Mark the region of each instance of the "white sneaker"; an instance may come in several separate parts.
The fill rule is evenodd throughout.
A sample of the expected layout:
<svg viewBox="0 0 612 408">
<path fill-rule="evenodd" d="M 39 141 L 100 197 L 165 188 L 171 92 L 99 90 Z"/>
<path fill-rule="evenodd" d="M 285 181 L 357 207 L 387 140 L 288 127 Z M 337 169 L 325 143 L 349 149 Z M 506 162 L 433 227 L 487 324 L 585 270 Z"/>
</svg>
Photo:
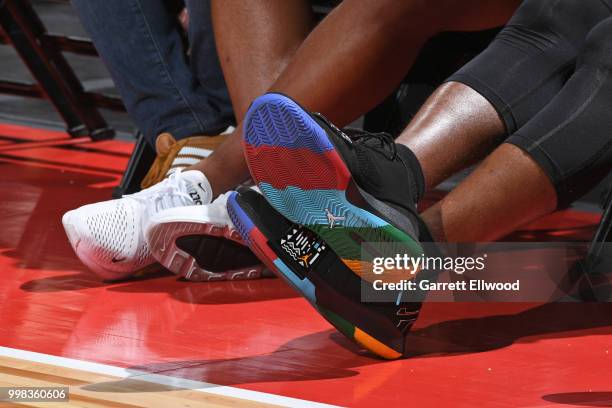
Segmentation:
<svg viewBox="0 0 612 408">
<path fill-rule="evenodd" d="M 120 199 L 87 205 L 68 212 L 62 218 L 63 225 L 71 245 L 79 259 L 94 272 L 108 280 L 123 279 L 132 275 L 141 269 L 155 263 L 144 236 L 144 231 L 148 220 L 160 211 L 176 207 L 209 204 L 212 196 L 210 185 L 205 176 L 199 171 L 178 172 L 167 179 L 149 188 L 135 194 L 127 195 Z"/>
<path fill-rule="evenodd" d="M 173 208 L 159 212 L 149 220 L 145 236 L 154 258 L 170 271 L 191 281 L 239 280 L 260 278 L 264 270 L 264 266 L 245 244 L 229 217 L 226 206 L 229 192 L 220 196 L 210 205 Z"/>
</svg>

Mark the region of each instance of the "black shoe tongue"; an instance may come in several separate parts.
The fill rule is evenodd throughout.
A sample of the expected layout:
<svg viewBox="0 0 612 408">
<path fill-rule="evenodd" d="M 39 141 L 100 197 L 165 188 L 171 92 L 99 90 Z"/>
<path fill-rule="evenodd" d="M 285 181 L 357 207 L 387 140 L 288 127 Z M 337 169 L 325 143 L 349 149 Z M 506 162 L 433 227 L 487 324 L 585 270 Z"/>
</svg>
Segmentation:
<svg viewBox="0 0 612 408">
<path fill-rule="evenodd" d="M 208 181 L 205 176 L 201 172 L 193 170 L 183 171 L 180 176 L 186 183 L 186 192 L 191 198 L 194 205 L 205 205 L 211 203 L 212 195 L 212 190 Z"/>
</svg>

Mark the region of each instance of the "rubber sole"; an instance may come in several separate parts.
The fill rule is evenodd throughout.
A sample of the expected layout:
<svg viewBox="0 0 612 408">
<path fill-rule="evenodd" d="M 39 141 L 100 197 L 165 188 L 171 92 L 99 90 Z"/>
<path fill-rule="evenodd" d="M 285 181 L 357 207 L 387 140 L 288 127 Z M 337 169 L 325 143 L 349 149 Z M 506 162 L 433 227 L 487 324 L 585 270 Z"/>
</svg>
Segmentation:
<svg viewBox="0 0 612 408">
<path fill-rule="evenodd" d="M 355 204 L 355 192 L 360 191 L 349 170 L 323 128 L 305 111 L 296 103 L 287 97 L 279 94 L 267 94 L 254 101 L 246 116 L 243 142 L 248 166 L 255 181 L 270 204 L 286 218 L 309 229 L 321 237 L 356 274 L 361 275 L 362 243 L 367 242 L 382 242 L 402 246 L 400 250 L 417 256 L 422 253 L 420 246 L 413 238 L 366 208 Z M 353 203 L 348 197 L 349 189 L 353 195 Z M 360 202 L 367 201 L 358 196 Z"/>
<path fill-rule="evenodd" d="M 184 237 L 196 237 L 201 240 L 205 240 L 215 238 L 228 240 L 239 244 L 244 245 L 241 236 L 236 230 L 226 226 L 204 223 L 180 222 L 168 222 L 153 226 L 147 233 L 147 239 L 153 255 L 165 268 L 187 280 L 195 282 L 256 279 L 262 277 L 265 267 L 260 264 L 219 272 L 210 271 L 200 266 L 192 254 L 176 245 Z"/>
<path fill-rule="evenodd" d="M 267 267 L 284 280 L 304 297 L 327 321 L 348 338 L 356 342 L 377 356 L 390 360 L 400 358 L 402 354 L 386 345 L 361 329 L 356 325 L 333 311 L 333 305 L 323 305 L 319 303 L 316 295 L 319 290 L 326 290 L 316 286 L 306 277 L 302 278 L 288 265 L 278 257 L 272 248 L 268 245 L 269 240 L 259 228 L 254 216 L 249 215 L 241 206 L 237 199 L 239 194 L 235 192 L 229 196 L 227 204 L 228 212 L 236 228 L 249 247 Z M 328 299 L 334 296 L 327 296 Z"/>
</svg>

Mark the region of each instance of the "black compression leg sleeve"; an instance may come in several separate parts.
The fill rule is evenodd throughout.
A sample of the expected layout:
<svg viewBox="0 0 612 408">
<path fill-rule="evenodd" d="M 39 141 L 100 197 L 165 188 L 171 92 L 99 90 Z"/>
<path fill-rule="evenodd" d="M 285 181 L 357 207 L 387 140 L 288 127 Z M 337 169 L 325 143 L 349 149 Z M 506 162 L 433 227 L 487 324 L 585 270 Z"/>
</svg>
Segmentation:
<svg viewBox="0 0 612 408">
<path fill-rule="evenodd" d="M 507 134 L 511 134 L 523 125 L 545 106 L 559 91 L 574 70 L 577 53 L 581 49 L 587 34 L 595 25 L 612 14 L 612 9 L 605 0 L 525 0 L 507 25 L 485 51 L 447 80 L 466 84 L 488 99 L 496 109 L 505 123 Z"/>
<path fill-rule="evenodd" d="M 612 17 L 600 23 L 589 33 L 584 46 L 579 55 L 575 72 L 557 96 L 538 114 L 514 134 L 506 141 L 523 149 L 533 157 L 549 176 L 557 190 L 560 208 L 566 206 L 589 190 L 612 170 Z"/>
</svg>

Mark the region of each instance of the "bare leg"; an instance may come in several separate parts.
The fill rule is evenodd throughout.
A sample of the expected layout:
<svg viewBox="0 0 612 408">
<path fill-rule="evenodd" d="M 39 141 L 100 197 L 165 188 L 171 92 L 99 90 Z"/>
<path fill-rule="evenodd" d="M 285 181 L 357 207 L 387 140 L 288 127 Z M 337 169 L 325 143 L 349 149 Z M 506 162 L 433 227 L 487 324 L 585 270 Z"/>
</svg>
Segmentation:
<svg viewBox="0 0 612 408">
<path fill-rule="evenodd" d="M 422 214 L 423 218 L 434 238 L 439 241 L 458 242 L 476 242 L 498 239 L 521 225 L 556 209 L 556 192 L 549 179 L 535 162 L 519 148 L 508 144 L 502 144 L 472 174 L 442 200 Z M 456 172 L 485 158 L 496 146 L 496 141 L 505 134 L 504 124 L 491 104 L 482 96 L 464 84 L 450 82 L 440 87 L 428 100 L 398 139 L 398 143 L 406 145 L 414 152 L 422 166 L 427 188 L 432 188 Z"/>
<path fill-rule="evenodd" d="M 556 209 L 556 192 L 549 179 L 535 162 L 519 148 L 504 143 L 492 153 L 475 171 L 444 199 L 423 213 L 423 218 L 436 240 L 452 242 L 474 242 L 492 240 L 503 236 L 522 224 Z M 496 147 L 496 141 L 505 134 L 504 124 L 491 104 L 482 96 L 465 84 L 449 82 L 440 87 L 428 100 L 398 139 L 398 143 L 406 145 L 414 152 L 422 166 L 427 188 L 432 188 L 456 172 L 479 161 Z"/>
<path fill-rule="evenodd" d="M 190 168 L 203 171 L 211 182 L 215 196 L 229 190 L 250 177 L 243 158 L 241 143 L 242 130 L 241 123 L 251 101 L 269 88 L 284 69 L 312 28 L 313 18 L 310 1 L 303 0 L 213 0 L 211 4 L 216 43 L 221 64 L 232 101 L 236 118 L 239 125 L 235 132 L 227 138 L 226 142 L 219 146 L 211 157 Z"/>
<path fill-rule="evenodd" d="M 434 34 L 447 29 L 481 29 L 502 24 L 508 19 L 518 2 L 514 0 L 491 2 L 480 0 L 461 1 L 453 0 L 440 0 L 434 8 L 428 2 L 384 0 L 369 3 L 367 8 L 361 0 L 344 0 L 311 34 L 300 48 L 271 90 L 288 94 L 302 103 L 308 109 L 322 112 L 337 124 L 343 126 L 377 104 L 398 84 L 413 62 L 424 42 Z M 194 167 L 206 174 L 216 195 L 233 187 L 248 177 L 248 170 L 244 161 L 240 140 L 242 130 L 240 125 L 234 135 L 211 156 Z"/>
<path fill-rule="evenodd" d="M 272 87 L 272 91 L 284 92 L 296 99 L 308 109 L 321 112 L 337 125 L 344 126 L 374 107 L 397 87 L 414 62 L 425 42 L 434 35 L 442 31 L 461 30 L 467 31 L 496 27 L 506 22 L 520 2 L 515 0 L 492 2 L 477 0 L 460 1 L 454 0 L 438 0 L 434 2 L 412 1 L 380 0 L 365 3 L 361 0 L 344 0 L 308 37 L 287 68 Z"/>
<path fill-rule="evenodd" d="M 251 101 L 266 91 L 279 76 L 311 30 L 314 24 L 310 0 L 212 0 L 212 14 L 218 53 L 232 101 L 237 121 L 241 122 Z"/>
<path fill-rule="evenodd" d="M 451 242 L 486 242 L 499 239 L 524 224 L 555 210 L 557 206 L 557 197 L 555 189 L 548 177 L 529 155 L 516 146 L 509 144 L 502 144 L 465 180 L 444 198 L 422 214 L 424 220 L 436 240 Z"/>
<path fill-rule="evenodd" d="M 411 149 L 419 159 L 424 173 L 427 188 L 434 187 L 458 171 L 482 159 L 495 147 L 495 141 L 505 134 L 505 127 L 496 110 L 483 96 L 464 84 L 449 82 L 439 87 L 426 102 L 397 140 Z"/>
</svg>

